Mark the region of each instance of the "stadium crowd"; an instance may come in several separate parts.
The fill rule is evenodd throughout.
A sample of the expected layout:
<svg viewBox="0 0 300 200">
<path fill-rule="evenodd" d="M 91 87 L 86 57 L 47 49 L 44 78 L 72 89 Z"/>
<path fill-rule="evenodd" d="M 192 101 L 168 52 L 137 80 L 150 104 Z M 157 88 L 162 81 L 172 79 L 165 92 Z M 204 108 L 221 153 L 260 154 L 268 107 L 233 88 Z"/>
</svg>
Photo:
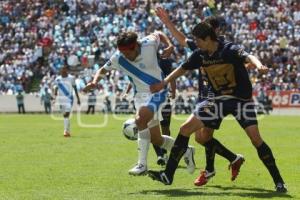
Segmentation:
<svg viewBox="0 0 300 200">
<path fill-rule="evenodd" d="M 46 3 L 41 0 L 5 0 L 0 2 L 0 94 L 15 94 L 21 91 L 29 92 L 36 79 L 40 83 L 41 91 L 46 87 L 50 87 L 65 61 L 76 71 L 76 84 L 79 90 L 89 81 L 94 71 L 104 64 L 115 50 L 116 37 L 120 31 L 127 30 L 137 31 L 141 38 L 154 30 L 161 30 L 168 33 L 154 13 L 155 7 L 159 5 L 168 10 L 172 20 L 184 34 L 190 35 L 191 27 L 208 16 L 217 15 L 224 17 L 223 27 L 228 40 L 234 41 L 244 44 L 245 50 L 258 56 L 270 69 L 267 75 L 259 76 L 256 70 L 249 69 L 251 79 L 256 90 L 300 90 L 300 5 L 299 1 L 285 0 L 276 1 L 272 0 L 239 0 L 234 3 L 230 1 L 208 0 L 203 1 L 193 0 L 169 0 L 165 1 L 151 0 L 63 0 L 50 0 Z M 100 93 L 110 94 L 123 91 L 128 83 L 128 79 L 118 72 L 112 72 L 99 88 Z M 197 72 L 193 72 L 177 80 L 178 91 L 186 90 L 193 91 L 198 85 Z M 174 39 L 173 41 L 176 46 L 172 59 L 174 67 L 179 66 L 191 52 L 186 49 L 182 49 Z"/>
</svg>

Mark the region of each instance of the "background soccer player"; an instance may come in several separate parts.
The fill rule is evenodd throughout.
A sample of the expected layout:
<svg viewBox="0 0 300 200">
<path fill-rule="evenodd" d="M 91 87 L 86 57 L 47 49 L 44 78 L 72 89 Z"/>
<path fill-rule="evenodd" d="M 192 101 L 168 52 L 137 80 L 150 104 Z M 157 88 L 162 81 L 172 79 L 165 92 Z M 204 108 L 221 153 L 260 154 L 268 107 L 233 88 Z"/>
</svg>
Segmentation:
<svg viewBox="0 0 300 200">
<path fill-rule="evenodd" d="M 72 110 L 73 100 L 73 91 L 74 89 L 77 100 L 77 104 L 80 105 L 80 100 L 76 86 L 74 76 L 68 74 L 68 69 L 66 65 L 64 65 L 60 70 L 60 76 L 57 77 L 55 81 L 55 89 L 54 93 L 55 97 L 55 101 L 58 101 L 60 108 L 61 112 L 63 113 L 64 121 L 64 135 L 65 137 L 69 137 L 71 136 L 70 129 L 70 121 L 69 117 Z"/>
<path fill-rule="evenodd" d="M 158 111 L 161 105 L 165 102 L 167 93 L 167 88 L 164 88 L 162 92 L 151 94 L 150 89 L 150 85 L 161 82 L 164 76 L 157 62 L 157 53 L 160 41 L 166 45 L 162 55 L 164 57 L 169 56 L 173 51 L 173 46 L 169 39 L 162 32 L 156 32 L 138 41 L 138 37 L 136 33 L 132 32 L 125 32 L 118 35 L 117 44 L 118 49 L 106 64 L 98 70 L 92 82 L 87 84 L 83 91 L 86 91 L 95 88 L 99 80 L 110 70 L 115 69 L 120 70 L 129 77 L 133 84 L 135 93 L 134 100 L 136 111 L 135 123 L 136 123 L 138 130 L 138 162 L 128 173 L 132 175 L 144 175 L 147 171 L 147 158 L 150 142 L 163 148 L 170 150 L 174 143 L 174 139 L 165 135 L 161 136 L 159 127 L 160 113 Z M 191 153 L 190 157 L 191 161 L 189 167 L 193 173 L 195 167 Z"/>
<path fill-rule="evenodd" d="M 230 113 L 234 116 L 246 133 L 255 147 L 260 158 L 272 177 L 275 184 L 275 188 L 277 192 L 288 192 L 276 164 L 275 159 L 269 146 L 264 142 L 259 133 L 254 105 L 252 98 L 252 86 L 244 62 L 252 63 L 261 73 L 266 73 L 269 69 L 261 63 L 256 57 L 247 53 L 237 45 L 230 42 L 218 40 L 216 33 L 209 23 L 202 22 L 195 26 L 192 33 L 195 38 L 198 47 L 205 52 L 195 51 L 188 59 L 188 60 L 179 67 L 160 83 L 151 86 L 151 91 L 156 92 L 162 89 L 169 82 L 184 74 L 188 70 L 197 69 L 201 66 L 203 66 L 213 90 L 216 95 L 212 101 L 204 101 L 205 107 L 199 107 L 194 112 L 181 127 L 172 150 L 165 170 L 160 172 L 153 171 L 149 170 L 148 175 L 155 180 L 161 181 L 165 184 L 172 184 L 174 174 L 182 155 L 187 147 L 190 135 L 195 131 L 204 127 L 209 127 L 214 129 L 218 129 L 224 117 Z"/>
<path fill-rule="evenodd" d="M 231 170 L 231 180 L 235 180 L 239 173 L 240 168 L 243 163 L 244 159 L 241 154 L 235 154 L 228 149 L 216 139 L 213 137 L 214 129 L 207 127 L 205 127 L 200 129 L 195 132 L 195 138 L 197 142 L 205 147 L 206 159 L 206 166 L 204 171 L 201 171 L 199 176 L 194 182 L 195 185 L 200 186 L 204 185 L 208 182 L 210 178 L 214 176 L 216 172 L 215 173 L 214 163 L 215 153 L 225 158 L 230 162 Z M 174 37 L 182 47 L 188 47 L 191 51 L 195 51 L 198 47 L 192 39 L 188 39 L 184 34 L 177 29 L 170 19 L 167 12 L 161 7 L 156 8 L 156 14 L 165 25 Z M 207 83 L 207 78 L 205 74 L 199 67 L 199 75 L 198 82 L 199 92 L 199 96 L 198 103 L 213 97 L 214 94 L 211 88 Z M 221 18 L 211 16 L 204 20 L 211 25 L 215 29 L 218 34 L 218 40 L 225 40 L 224 36 L 220 35 L 222 31 L 220 24 Z"/>
</svg>

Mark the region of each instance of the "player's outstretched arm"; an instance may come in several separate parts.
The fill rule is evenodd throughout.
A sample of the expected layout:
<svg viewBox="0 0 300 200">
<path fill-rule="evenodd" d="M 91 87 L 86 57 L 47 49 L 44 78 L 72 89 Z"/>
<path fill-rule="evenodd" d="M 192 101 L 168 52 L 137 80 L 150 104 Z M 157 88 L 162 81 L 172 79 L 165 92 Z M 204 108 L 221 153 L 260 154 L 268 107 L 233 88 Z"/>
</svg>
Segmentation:
<svg viewBox="0 0 300 200">
<path fill-rule="evenodd" d="M 130 83 L 129 83 L 123 95 L 122 94 L 122 99 L 126 98 L 129 93 L 130 92 L 132 88 L 132 84 Z"/>
<path fill-rule="evenodd" d="M 108 71 L 103 67 L 101 67 L 96 73 L 93 79 L 93 81 L 88 83 L 83 90 L 84 92 L 88 92 L 90 90 L 95 88 L 97 84 L 101 79 L 102 78 L 103 78 Z"/>
<path fill-rule="evenodd" d="M 55 103 L 58 92 L 58 87 L 56 86 L 54 86 L 53 91 L 54 97 L 50 98 L 52 99 L 52 104 L 54 104 Z"/>
<path fill-rule="evenodd" d="M 163 58 L 167 58 L 173 53 L 174 49 L 174 47 L 171 41 L 165 34 L 160 31 L 155 32 L 158 33 L 159 37 L 160 37 L 160 41 L 166 45 L 166 47 L 163 51 L 162 55 L 160 56 Z"/>
<path fill-rule="evenodd" d="M 174 80 L 170 82 L 171 90 L 171 98 L 174 99 L 176 98 L 176 81 Z"/>
<path fill-rule="evenodd" d="M 165 86 L 166 86 L 171 82 L 177 80 L 175 79 L 183 75 L 184 73 L 185 75 L 186 70 L 181 67 L 179 67 L 170 74 L 162 81 L 159 83 L 154 84 L 150 86 L 150 90 L 153 94 L 154 93 L 158 92 L 165 88 Z"/>
<path fill-rule="evenodd" d="M 182 47 L 187 47 L 186 40 L 187 39 L 185 35 L 177 29 L 175 25 L 174 25 L 170 19 L 168 14 L 166 10 L 161 7 L 157 7 L 155 11 L 156 13 L 156 14 L 163 23 L 166 26 L 173 36 L 179 43 Z"/>
<path fill-rule="evenodd" d="M 74 89 L 77 100 L 77 104 L 80 105 L 81 104 L 79 96 L 78 91 L 76 86 L 73 86 L 73 90 Z"/>
<path fill-rule="evenodd" d="M 248 62 L 252 64 L 257 68 L 259 72 L 263 74 L 268 72 L 269 68 L 262 64 L 258 58 L 252 55 L 248 55 L 246 59 L 246 62 Z"/>
</svg>

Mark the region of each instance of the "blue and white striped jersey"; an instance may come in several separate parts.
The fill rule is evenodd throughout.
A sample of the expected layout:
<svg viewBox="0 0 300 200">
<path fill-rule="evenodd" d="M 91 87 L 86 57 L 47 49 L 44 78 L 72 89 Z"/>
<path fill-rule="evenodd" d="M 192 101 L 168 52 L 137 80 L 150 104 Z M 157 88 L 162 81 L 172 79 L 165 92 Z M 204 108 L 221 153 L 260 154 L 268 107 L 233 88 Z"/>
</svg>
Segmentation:
<svg viewBox="0 0 300 200">
<path fill-rule="evenodd" d="M 110 59 L 103 67 L 107 70 L 111 70 L 113 69 L 121 71 L 129 77 L 131 81 L 134 86 L 137 93 L 150 93 L 150 85 L 157 83 L 163 80 L 164 76 L 161 69 L 158 64 L 157 51 L 160 43 L 160 39 L 158 33 L 154 33 L 147 36 L 140 40 L 139 42 L 141 45 L 141 52 L 135 60 L 136 61 L 131 61 L 125 58 L 125 57 L 120 51 L 116 51 Z"/>
<path fill-rule="evenodd" d="M 55 80 L 55 85 L 58 89 L 58 93 L 57 97 L 59 102 L 62 103 L 70 102 L 71 104 L 73 101 L 73 88 L 75 85 L 75 80 L 74 76 L 70 75 L 66 76 L 68 77 L 62 77 L 60 74 Z"/>
</svg>

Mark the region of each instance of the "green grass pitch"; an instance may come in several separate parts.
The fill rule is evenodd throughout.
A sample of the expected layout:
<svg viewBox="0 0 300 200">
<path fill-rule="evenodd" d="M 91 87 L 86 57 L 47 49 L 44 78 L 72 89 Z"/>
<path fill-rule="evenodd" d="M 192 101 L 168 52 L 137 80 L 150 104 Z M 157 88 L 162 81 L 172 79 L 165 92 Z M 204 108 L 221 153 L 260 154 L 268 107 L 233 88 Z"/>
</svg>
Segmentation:
<svg viewBox="0 0 300 200">
<path fill-rule="evenodd" d="M 0 199 L 38 200 L 45 199 L 91 200 L 96 199 L 114 199 L 118 200 L 129 199 L 161 199 L 204 199 L 208 200 L 217 199 L 226 199 L 230 200 L 241 199 L 300 199 L 300 117 L 266 116 L 258 122 L 262 136 L 272 149 L 279 167 L 288 187 L 289 192 L 285 194 L 278 194 L 274 192 L 274 186 L 270 176 L 258 157 L 255 149 L 243 131 L 238 125 L 236 121 L 230 120 L 223 121 L 220 130 L 215 133 L 215 137 L 232 150 L 245 156 L 246 161 L 237 180 L 233 182 L 230 181 L 230 171 L 228 171 L 228 162 L 217 155 L 215 166 L 217 174 L 205 187 L 194 187 L 193 182 L 198 175 L 199 170 L 203 168 L 205 163 L 204 154 L 204 148 L 195 143 L 193 135 L 189 142 L 196 147 L 196 158 L 197 170 L 193 175 L 187 174 L 182 161 L 177 172 L 172 186 L 166 186 L 151 180 L 148 176 L 136 177 L 128 176 L 128 171 L 135 163 L 137 159 L 136 142 L 127 140 L 121 133 L 122 122 L 131 116 L 120 115 L 118 120 L 108 115 L 108 125 L 102 128 L 92 127 L 85 127 L 78 124 L 95 125 L 102 123 L 105 117 L 99 114 L 92 116 L 81 115 L 80 124 L 77 116 L 73 114 L 71 126 L 72 138 L 66 138 L 62 137 L 63 121 L 54 120 L 46 115 L 2 115 L 0 117 Z M 171 126 L 172 136 L 176 137 L 181 123 L 188 117 L 182 115 L 172 121 Z M 156 163 L 156 157 L 151 146 L 148 162 L 150 169 L 161 169 Z"/>
</svg>

